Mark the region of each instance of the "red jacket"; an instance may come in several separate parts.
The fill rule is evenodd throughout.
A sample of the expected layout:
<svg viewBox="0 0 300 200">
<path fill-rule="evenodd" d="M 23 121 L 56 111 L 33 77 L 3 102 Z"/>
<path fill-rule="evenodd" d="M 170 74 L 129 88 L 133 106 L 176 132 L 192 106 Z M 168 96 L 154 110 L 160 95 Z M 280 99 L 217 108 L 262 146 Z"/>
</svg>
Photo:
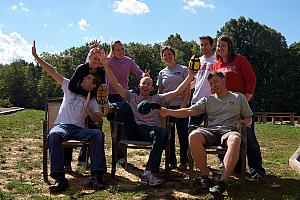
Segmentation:
<svg viewBox="0 0 300 200">
<path fill-rule="evenodd" d="M 220 71 L 224 73 L 226 77 L 226 86 L 229 91 L 238 92 L 245 94 L 246 93 L 250 94 L 254 94 L 255 87 L 256 83 L 256 76 L 254 71 L 251 65 L 245 57 L 241 55 L 237 54 L 234 59 L 233 61 L 226 63 L 222 63 L 221 61 L 217 61 L 212 67 L 212 71 Z"/>
</svg>

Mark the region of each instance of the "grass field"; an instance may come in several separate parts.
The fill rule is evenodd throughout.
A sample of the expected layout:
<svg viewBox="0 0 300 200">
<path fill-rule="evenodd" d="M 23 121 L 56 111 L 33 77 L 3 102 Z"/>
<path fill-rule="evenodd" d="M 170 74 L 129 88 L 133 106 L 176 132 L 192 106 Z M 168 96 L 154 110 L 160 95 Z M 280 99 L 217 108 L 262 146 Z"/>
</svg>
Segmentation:
<svg viewBox="0 0 300 200">
<path fill-rule="evenodd" d="M 103 179 L 108 186 L 106 190 L 97 192 L 89 189 L 86 184 L 88 180 L 88 172 L 81 168 L 76 166 L 76 162 L 72 163 L 74 173 L 66 175 L 70 182 L 70 190 L 58 195 L 49 194 L 48 185 L 42 181 L 42 126 L 41 122 L 44 117 L 44 112 L 36 110 L 26 110 L 13 114 L 4 116 L 0 114 L 0 199 L 214 199 L 210 194 L 198 194 L 191 191 L 188 186 L 188 177 L 186 172 L 180 172 L 176 170 L 172 170 L 169 179 L 165 180 L 165 184 L 158 188 L 147 187 L 140 185 L 138 176 L 144 168 L 148 157 L 147 151 L 133 150 L 129 152 L 129 167 L 127 171 L 120 167 L 117 168 L 117 177 L 113 181 L 110 177 L 111 147 L 111 140 L 108 129 L 108 123 L 105 122 L 104 130 L 106 134 L 106 142 L 105 149 L 107 157 L 108 172 Z M 246 186 L 244 189 L 240 187 L 239 183 L 234 177 L 223 199 L 300 199 L 300 176 L 288 167 L 288 159 L 299 146 L 300 142 L 300 128 L 286 125 L 257 124 L 256 129 L 256 134 L 261 146 L 263 161 L 268 176 L 258 182 L 247 179 Z M 217 177 L 221 172 L 218 167 L 219 162 L 215 156 L 209 156 L 209 163 Z"/>
</svg>

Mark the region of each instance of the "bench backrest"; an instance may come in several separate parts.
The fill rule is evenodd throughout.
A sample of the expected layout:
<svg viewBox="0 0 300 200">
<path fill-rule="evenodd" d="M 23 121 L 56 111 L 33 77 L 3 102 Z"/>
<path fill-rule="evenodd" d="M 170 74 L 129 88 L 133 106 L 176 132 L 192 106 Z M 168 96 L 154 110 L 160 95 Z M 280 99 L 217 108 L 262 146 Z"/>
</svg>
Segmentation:
<svg viewBox="0 0 300 200">
<path fill-rule="evenodd" d="M 55 120 L 57 116 L 62 100 L 62 98 L 60 97 L 58 98 L 49 98 L 46 102 L 46 106 L 47 126 L 48 132 L 53 128 Z"/>
</svg>

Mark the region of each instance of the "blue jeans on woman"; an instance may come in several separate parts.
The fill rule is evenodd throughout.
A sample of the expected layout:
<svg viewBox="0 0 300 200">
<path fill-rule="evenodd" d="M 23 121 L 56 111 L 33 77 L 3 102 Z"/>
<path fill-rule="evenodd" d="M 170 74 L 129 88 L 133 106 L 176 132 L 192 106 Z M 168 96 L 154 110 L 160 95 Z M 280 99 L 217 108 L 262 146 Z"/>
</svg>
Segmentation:
<svg viewBox="0 0 300 200">
<path fill-rule="evenodd" d="M 188 162 L 188 158 L 187 154 L 188 150 L 188 128 L 189 118 L 180 118 L 170 117 L 169 120 L 169 122 L 174 124 L 171 129 L 170 149 L 170 165 L 172 166 L 176 166 L 177 164 L 176 154 L 175 139 L 175 124 L 176 126 L 177 131 L 180 147 L 180 163 L 186 164 Z M 179 109 L 179 106 L 171 106 L 168 108 L 173 109 Z"/>
<path fill-rule="evenodd" d="M 257 175 L 265 176 L 266 174 L 265 170 L 262 165 L 262 159 L 261 155 L 260 146 L 257 140 L 255 133 L 255 113 L 256 107 L 254 99 L 250 101 L 249 100 L 249 105 L 253 113 L 252 118 L 252 122 L 251 126 L 247 128 L 247 152 L 248 164 L 250 172 L 250 176 L 255 179 Z"/>
<path fill-rule="evenodd" d="M 98 173 L 105 173 L 107 169 L 106 168 L 106 160 L 104 150 L 104 133 L 97 129 L 92 129 L 82 128 L 75 125 L 69 124 L 59 124 L 52 128 L 49 133 L 47 138 L 50 158 L 50 175 L 52 176 L 56 173 L 64 173 L 64 154 L 63 149 L 62 142 L 69 140 L 76 140 L 85 141 L 89 142 L 89 150 L 91 162 L 91 173 L 97 172 Z"/>
</svg>

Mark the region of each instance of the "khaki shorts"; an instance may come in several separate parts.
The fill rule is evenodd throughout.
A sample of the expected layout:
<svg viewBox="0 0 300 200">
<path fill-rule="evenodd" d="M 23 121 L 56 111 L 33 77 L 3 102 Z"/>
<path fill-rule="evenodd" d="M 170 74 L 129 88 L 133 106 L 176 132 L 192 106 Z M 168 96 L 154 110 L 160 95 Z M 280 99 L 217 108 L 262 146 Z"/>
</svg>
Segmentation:
<svg viewBox="0 0 300 200">
<path fill-rule="evenodd" d="M 206 137 L 207 141 L 207 144 L 205 145 L 218 145 L 227 146 L 225 142 L 230 135 L 236 135 L 240 137 L 242 137 L 241 136 L 240 132 L 237 131 L 232 129 L 220 128 L 199 128 L 196 130 L 200 132 Z"/>
</svg>

